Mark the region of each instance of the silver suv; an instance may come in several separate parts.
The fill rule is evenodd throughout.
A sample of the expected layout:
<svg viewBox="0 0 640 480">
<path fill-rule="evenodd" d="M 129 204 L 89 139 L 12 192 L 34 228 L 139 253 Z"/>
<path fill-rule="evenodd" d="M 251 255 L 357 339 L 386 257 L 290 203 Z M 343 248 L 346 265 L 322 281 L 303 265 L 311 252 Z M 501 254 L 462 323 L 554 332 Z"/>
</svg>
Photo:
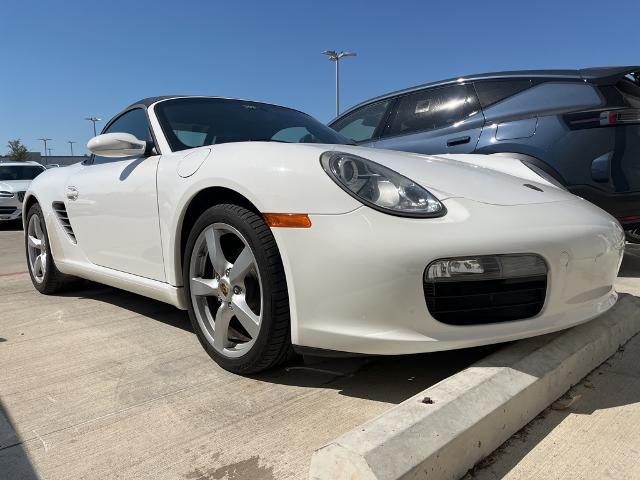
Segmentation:
<svg viewBox="0 0 640 480">
<path fill-rule="evenodd" d="M 36 162 L 4 162 L 0 163 L 0 221 L 9 221 L 19 219 L 22 214 L 22 204 L 25 193 L 33 179 L 45 170 L 43 166 Z"/>
</svg>

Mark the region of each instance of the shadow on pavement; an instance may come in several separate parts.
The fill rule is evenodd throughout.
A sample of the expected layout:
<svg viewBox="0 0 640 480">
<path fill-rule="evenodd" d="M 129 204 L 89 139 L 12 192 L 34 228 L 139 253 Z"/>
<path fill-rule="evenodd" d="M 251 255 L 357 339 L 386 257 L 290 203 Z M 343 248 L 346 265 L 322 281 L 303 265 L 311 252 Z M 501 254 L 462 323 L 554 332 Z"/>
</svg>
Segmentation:
<svg viewBox="0 0 640 480">
<path fill-rule="evenodd" d="M 394 356 L 361 357 L 337 359 L 313 359 L 311 363 L 306 363 L 299 359 L 297 364 L 293 364 L 253 377 L 257 380 L 279 384 L 315 388 L 331 388 L 346 396 L 397 404 L 413 396 L 444 379 L 460 371 L 499 348 L 501 344 L 491 346 L 425 354 Z"/>
<path fill-rule="evenodd" d="M 9 415 L 0 398 L 0 478 L 5 478 L 15 480 L 37 480 L 39 478 L 25 450 L 21 439 L 17 434 Z"/>
<path fill-rule="evenodd" d="M 179 310 L 168 304 L 122 290 L 117 289 L 93 282 L 81 280 L 77 287 L 65 292 L 57 294 L 57 296 L 76 298 L 85 298 L 110 304 L 174 327 L 191 332 L 193 332 L 188 316 L 187 312 Z"/>
<path fill-rule="evenodd" d="M 250 376 L 255 380 L 278 384 L 311 388 L 328 388 L 339 390 L 342 395 L 392 403 L 399 403 L 458 371 L 463 369 L 501 346 L 496 346 L 414 355 L 342 358 L 338 359 L 324 358 L 304 359 L 298 355 L 281 367 L 259 374 Z M 134 294 L 91 282 L 84 282 L 76 289 L 60 295 L 68 297 L 88 298 L 114 305 L 174 327 L 193 332 L 187 313 L 179 310 L 167 304 Z"/>
</svg>

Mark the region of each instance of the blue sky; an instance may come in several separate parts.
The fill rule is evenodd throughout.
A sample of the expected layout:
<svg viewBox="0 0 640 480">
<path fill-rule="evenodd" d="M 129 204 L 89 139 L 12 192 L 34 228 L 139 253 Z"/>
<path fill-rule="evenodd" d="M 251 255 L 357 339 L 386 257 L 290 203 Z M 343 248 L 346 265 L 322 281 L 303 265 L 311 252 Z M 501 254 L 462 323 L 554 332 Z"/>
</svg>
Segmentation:
<svg viewBox="0 0 640 480">
<path fill-rule="evenodd" d="M 636 0 L 598 1 L 581 0 L 520 2 L 516 1 L 318 1 L 263 1 L 69 0 L 65 1 L 3 0 L 0 35 L 0 153 L 5 153 L 7 140 L 19 137 L 32 150 L 42 150 L 38 137 L 50 136 L 54 155 L 69 154 L 67 140 L 77 140 L 76 153 L 84 153 L 92 125 L 83 118 L 94 114 L 106 120 L 129 103 L 143 97 L 164 94 L 209 94 L 274 102 L 304 110 L 325 122 L 334 117 L 334 67 L 320 52 L 325 49 L 354 50 L 359 55 L 342 63 L 342 109 L 381 93 L 444 78 L 503 69 L 560 68 L 640 63 L 637 37 L 640 3 Z"/>
</svg>

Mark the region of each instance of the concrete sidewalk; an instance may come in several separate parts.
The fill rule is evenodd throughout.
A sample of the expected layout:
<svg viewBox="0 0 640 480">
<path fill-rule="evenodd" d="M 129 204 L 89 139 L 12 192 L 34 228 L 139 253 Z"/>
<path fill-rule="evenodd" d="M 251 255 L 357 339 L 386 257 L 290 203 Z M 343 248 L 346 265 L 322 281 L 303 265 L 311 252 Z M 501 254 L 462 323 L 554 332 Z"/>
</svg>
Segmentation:
<svg viewBox="0 0 640 480">
<path fill-rule="evenodd" d="M 637 335 L 608 360 L 482 462 L 467 476 L 464 480 L 523 479 L 640 479 L 640 335 Z M 629 245 L 617 284 L 617 290 L 640 296 L 640 246 Z"/>
</svg>

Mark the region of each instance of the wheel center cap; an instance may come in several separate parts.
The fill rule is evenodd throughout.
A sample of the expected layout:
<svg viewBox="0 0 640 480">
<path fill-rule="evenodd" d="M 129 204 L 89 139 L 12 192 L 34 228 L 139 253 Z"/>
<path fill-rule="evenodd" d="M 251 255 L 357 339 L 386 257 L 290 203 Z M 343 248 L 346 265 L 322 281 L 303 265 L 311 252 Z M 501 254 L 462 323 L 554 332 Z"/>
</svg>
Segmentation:
<svg viewBox="0 0 640 480">
<path fill-rule="evenodd" d="M 222 278 L 219 282 L 219 286 L 218 287 L 221 294 L 222 299 L 226 301 L 230 301 L 232 294 L 232 290 L 230 285 L 227 279 Z"/>
</svg>

